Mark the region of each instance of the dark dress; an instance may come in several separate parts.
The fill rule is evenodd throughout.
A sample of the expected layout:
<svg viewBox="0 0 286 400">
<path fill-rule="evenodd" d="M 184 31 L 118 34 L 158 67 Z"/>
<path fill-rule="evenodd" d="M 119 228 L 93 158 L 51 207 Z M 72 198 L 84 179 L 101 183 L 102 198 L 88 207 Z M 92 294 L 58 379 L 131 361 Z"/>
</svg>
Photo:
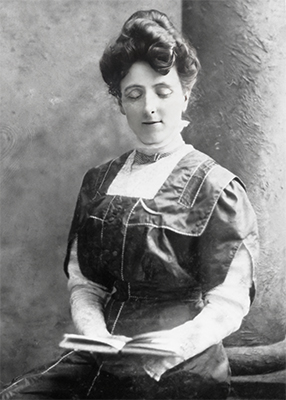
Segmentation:
<svg viewBox="0 0 286 400">
<path fill-rule="evenodd" d="M 170 329 L 193 319 L 203 308 L 205 294 L 224 281 L 233 258 L 242 241 L 248 238 L 248 247 L 255 257 L 257 238 L 255 215 L 239 179 L 201 152 L 194 150 L 180 160 L 153 199 L 107 195 L 108 188 L 130 153 L 87 172 L 82 184 L 69 236 L 67 255 L 65 261 L 65 270 L 68 274 L 69 251 L 77 238 L 79 267 L 86 278 L 107 288 L 112 294 L 111 299 L 105 309 L 105 317 L 108 329 L 113 334 L 132 336 L 140 333 Z M 230 371 L 223 345 L 219 343 L 210 347 L 200 354 L 185 361 L 164 373 L 158 383 L 147 375 L 122 376 L 120 370 L 118 374 L 101 363 L 100 357 L 94 357 L 87 353 L 70 353 L 43 374 L 41 369 L 38 375 L 32 374 L 22 384 L 22 389 L 14 385 L 18 398 L 123 399 L 222 399 L 227 397 L 230 383 Z M 231 201 L 225 202 L 221 193 L 226 190 Z M 6 392 L 8 399 L 12 389 Z M 124 367 L 124 358 L 119 369 Z"/>
</svg>

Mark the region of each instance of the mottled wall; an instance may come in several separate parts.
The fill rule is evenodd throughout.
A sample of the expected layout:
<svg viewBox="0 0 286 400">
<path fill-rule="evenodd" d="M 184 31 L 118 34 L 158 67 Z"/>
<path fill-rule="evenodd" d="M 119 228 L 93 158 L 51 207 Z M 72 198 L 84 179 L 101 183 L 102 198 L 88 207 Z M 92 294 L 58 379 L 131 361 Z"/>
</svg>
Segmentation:
<svg viewBox="0 0 286 400">
<path fill-rule="evenodd" d="M 183 30 L 192 38 L 202 63 L 202 70 L 196 91 L 196 101 L 188 112 L 192 122 L 185 137 L 198 148 L 206 152 L 242 178 L 247 187 L 249 195 L 257 213 L 261 240 L 261 252 L 260 261 L 257 267 L 257 295 L 252 309 L 241 330 L 226 341 L 229 344 L 245 344 L 272 343 L 283 339 L 285 334 L 285 247 L 286 241 L 285 184 L 286 134 L 286 12 L 284 0 L 243 0 L 197 1 L 183 0 Z"/>
<path fill-rule="evenodd" d="M 134 11 L 141 8 L 156 8 L 169 14 L 177 26 L 181 24 L 181 1 L 169 0 L 2 0 L 0 4 L 1 42 L 1 140 L 2 162 L 1 215 L 2 244 L 1 269 L 1 303 L 2 309 L 1 350 L 2 382 L 6 382 L 16 375 L 39 364 L 50 360 L 60 352 L 57 346 L 63 332 L 71 331 L 66 283 L 62 270 L 66 239 L 77 195 L 83 174 L 88 168 L 120 154 L 133 146 L 123 115 L 119 114 L 117 105 L 107 94 L 98 69 L 98 62 L 104 48 L 112 36 L 116 35 L 127 17 Z"/>
</svg>

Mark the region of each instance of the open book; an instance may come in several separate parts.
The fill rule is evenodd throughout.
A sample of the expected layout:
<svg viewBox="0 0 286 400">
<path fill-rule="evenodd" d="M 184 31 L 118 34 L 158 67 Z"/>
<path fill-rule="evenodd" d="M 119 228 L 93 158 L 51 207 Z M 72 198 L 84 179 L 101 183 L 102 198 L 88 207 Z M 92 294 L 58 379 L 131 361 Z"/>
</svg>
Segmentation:
<svg viewBox="0 0 286 400">
<path fill-rule="evenodd" d="M 126 342 L 117 337 L 105 337 L 91 338 L 86 336 L 74 334 L 65 334 L 63 339 L 59 345 L 61 348 L 100 353 L 103 354 L 135 354 L 144 355 L 167 356 L 177 356 L 176 352 L 169 349 L 163 344 L 154 342 L 154 340 L 151 340 L 148 334 L 143 334 L 135 336 Z"/>
</svg>

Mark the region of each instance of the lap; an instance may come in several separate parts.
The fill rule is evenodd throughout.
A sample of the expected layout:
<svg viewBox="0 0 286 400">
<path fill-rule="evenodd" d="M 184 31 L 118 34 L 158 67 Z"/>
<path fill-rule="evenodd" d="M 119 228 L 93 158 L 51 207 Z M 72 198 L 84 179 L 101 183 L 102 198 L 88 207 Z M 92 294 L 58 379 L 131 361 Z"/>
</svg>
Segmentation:
<svg viewBox="0 0 286 400">
<path fill-rule="evenodd" d="M 20 400 L 63 399 L 77 400 L 82 399 L 162 399 L 226 399 L 229 388 L 228 373 L 225 368 L 221 368 L 222 364 L 216 356 L 218 352 L 215 346 L 200 356 L 186 362 L 164 374 L 158 383 L 148 376 L 137 376 L 121 377 L 109 372 L 101 370 L 98 363 L 90 353 L 78 352 L 71 352 L 63 354 L 58 360 L 24 375 L 8 386 L 1 394 L 1 399 L 5 400 L 14 399 Z M 209 370 L 215 370 L 214 374 L 210 375 Z"/>
</svg>

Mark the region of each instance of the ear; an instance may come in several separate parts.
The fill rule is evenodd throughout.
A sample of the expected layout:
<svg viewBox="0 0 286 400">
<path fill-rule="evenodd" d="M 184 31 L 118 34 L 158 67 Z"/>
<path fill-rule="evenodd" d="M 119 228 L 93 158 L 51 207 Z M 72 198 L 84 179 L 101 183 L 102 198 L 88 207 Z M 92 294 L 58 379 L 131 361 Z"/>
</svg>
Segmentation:
<svg viewBox="0 0 286 400">
<path fill-rule="evenodd" d="M 121 99 L 118 99 L 118 103 L 120 110 L 120 112 L 124 115 L 126 115 L 125 111 L 123 107 Z"/>
<path fill-rule="evenodd" d="M 183 112 L 185 112 L 186 111 L 188 106 L 191 93 L 191 90 L 186 90 L 184 93 L 184 99 Z"/>
</svg>

